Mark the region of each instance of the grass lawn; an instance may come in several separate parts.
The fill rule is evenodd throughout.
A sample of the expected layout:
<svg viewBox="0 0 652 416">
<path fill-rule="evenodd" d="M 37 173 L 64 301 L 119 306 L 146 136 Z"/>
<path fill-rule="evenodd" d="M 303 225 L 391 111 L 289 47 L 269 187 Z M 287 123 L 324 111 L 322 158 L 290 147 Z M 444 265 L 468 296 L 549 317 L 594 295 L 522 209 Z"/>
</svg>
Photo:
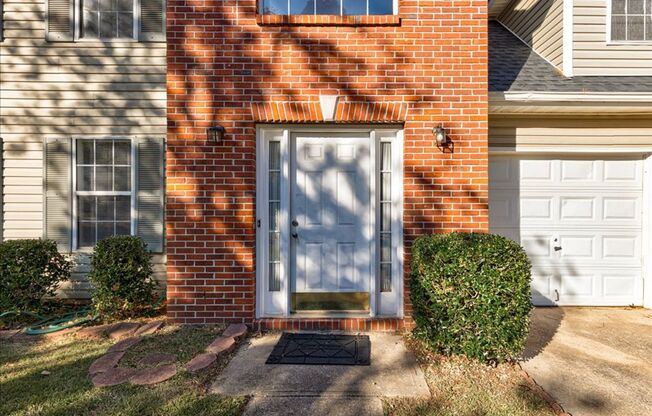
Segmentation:
<svg viewBox="0 0 652 416">
<path fill-rule="evenodd" d="M 230 357 L 222 357 L 209 369 L 194 377 L 182 369 L 171 380 L 152 386 L 135 386 L 128 384 L 98 389 L 93 386 L 87 373 L 90 364 L 104 353 L 113 342 L 109 340 L 81 340 L 72 335 L 68 335 L 35 343 L 0 341 L 0 415 L 98 415 L 164 415 L 169 416 L 194 415 L 239 415 L 246 402 L 246 398 L 227 398 L 207 394 L 207 388 L 216 375 L 226 364 Z M 137 360 L 150 352 L 167 352 L 176 354 L 181 364 L 188 361 L 207 346 L 224 329 L 219 327 L 190 327 L 166 326 L 161 330 L 130 349 L 119 365 L 138 367 Z"/>
<path fill-rule="evenodd" d="M 495 368 L 464 357 L 446 357 L 429 352 L 419 341 L 411 339 L 407 341 L 409 348 L 415 351 L 424 371 L 426 379 L 432 394 L 431 398 L 427 400 L 401 399 L 387 400 L 385 404 L 385 414 L 395 416 L 420 415 L 447 416 L 555 416 L 554 412 L 546 402 L 528 388 L 517 366 L 512 364 L 500 364 Z"/>
</svg>

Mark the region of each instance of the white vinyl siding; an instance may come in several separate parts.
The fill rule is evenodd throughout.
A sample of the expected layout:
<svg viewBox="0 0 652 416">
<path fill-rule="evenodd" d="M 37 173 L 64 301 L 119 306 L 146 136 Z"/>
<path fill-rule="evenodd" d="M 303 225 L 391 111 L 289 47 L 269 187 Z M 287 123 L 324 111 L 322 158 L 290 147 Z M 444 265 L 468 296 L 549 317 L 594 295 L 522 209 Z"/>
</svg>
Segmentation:
<svg viewBox="0 0 652 416">
<path fill-rule="evenodd" d="M 585 75 L 609 75 L 614 76 L 621 75 L 652 76 L 652 43 L 647 42 L 629 43 L 625 41 L 609 42 L 608 21 L 608 0 L 574 0 L 573 61 L 574 75 L 578 76 Z"/>
<path fill-rule="evenodd" d="M 503 12 L 499 15 L 497 20 L 533 48 L 533 50 L 560 69 L 562 65 L 563 43 L 563 0 L 518 0 L 509 4 Z"/>
<path fill-rule="evenodd" d="M 45 2 L 38 0 L 4 0 L 4 40 L 0 45 L 0 121 L 3 144 L 3 225 L 5 239 L 43 237 L 43 140 L 47 137 L 122 136 L 137 137 L 166 137 L 166 43 L 113 42 L 109 45 L 91 41 L 82 44 L 67 42 L 48 43 L 45 39 Z M 65 296 L 78 296 L 86 294 L 85 274 L 87 259 L 82 258 L 80 267 L 75 270 L 73 282 L 62 287 Z M 158 280 L 165 280 L 165 255 L 155 255 L 154 260 Z"/>
</svg>

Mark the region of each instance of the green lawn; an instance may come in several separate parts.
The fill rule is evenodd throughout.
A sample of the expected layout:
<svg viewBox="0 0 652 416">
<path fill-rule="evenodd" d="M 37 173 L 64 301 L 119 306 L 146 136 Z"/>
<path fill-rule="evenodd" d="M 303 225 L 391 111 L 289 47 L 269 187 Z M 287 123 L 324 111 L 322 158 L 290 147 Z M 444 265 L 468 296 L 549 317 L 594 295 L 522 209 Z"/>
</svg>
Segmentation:
<svg viewBox="0 0 652 416">
<path fill-rule="evenodd" d="M 0 415 L 97 415 L 164 415 L 169 416 L 194 415 L 239 415 L 247 398 L 225 398 L 205 393 L 210 382 L 225 365 L 230 357 L 223 357 L 211 368 L 195 377 L 182 370 L 173 378 L 157 385 L 146 387 L 126 384 L 107 388 L 94 388 L 87 374 L 90 364 L 104 353 L 113 342 L 106 340 L 80 340 L 71 335 L 35 343 L 24 343 L 0 341 Z M 151 352 L 170 352 L 178 355 L 180 363 L 185 363 L 202 350 L 224 329 L 217 327 L 189 327 L 167 326 L 130 350 L 120 364 L 126 366 L 136 366 L 139 358 Z M 44 370 L 50 375 L 43 375 Z"/>
<path fill-rule="evenodd" d="M 385 414 L 395 416 L 419 415 L 440 416 L 555 416 L 554 412 L 546 402 L 528 388 L 517 366 L 512 364 L 502 364 L 492 367 L 464 357 L 447 357 L 431 353 L 422 344 L 415 340 L 408 340 L 408 347 L 415 351 L 424 371 L 432 396 L 427 400 L 401 399 L 385 401 Z"/>
</svg>

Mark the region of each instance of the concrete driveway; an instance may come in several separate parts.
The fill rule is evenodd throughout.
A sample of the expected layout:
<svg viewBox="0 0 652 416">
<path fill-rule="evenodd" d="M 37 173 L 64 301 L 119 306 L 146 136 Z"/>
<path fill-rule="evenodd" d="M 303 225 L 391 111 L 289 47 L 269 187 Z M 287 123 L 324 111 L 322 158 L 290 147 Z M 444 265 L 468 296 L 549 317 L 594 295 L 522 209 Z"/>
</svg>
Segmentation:
<svg viewBox="0 0 652 416">
<path fill-rule="evenodd" d="M 621 308 L 537 308 L 533 313 L 531 331 L 522 367 L 573 416 L 595 416 L 610 415 L 629 416 L 652 415 L 652 310 Z"/>
</svg>

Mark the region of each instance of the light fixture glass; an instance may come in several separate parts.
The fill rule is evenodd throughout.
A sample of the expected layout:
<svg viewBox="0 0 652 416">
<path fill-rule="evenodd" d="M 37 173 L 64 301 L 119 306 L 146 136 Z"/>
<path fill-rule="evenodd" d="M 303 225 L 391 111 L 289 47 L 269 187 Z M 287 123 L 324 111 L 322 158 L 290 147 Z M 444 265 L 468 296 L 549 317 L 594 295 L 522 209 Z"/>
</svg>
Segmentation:
<svg viewBox="0 0 652 416">
<path fill-rule="evenodd" d="M 218 124 L 218 125 L 210 127 L 207 130 L 207 138 L 209 142 L 218 143 L 223 139 L 225 132 L 225 128 L 222 126 Z"/>
<path fill-rule="evenodd" d="M 440 125 L 434 128 L 433 129 L 433 133 L 435 137 L 436 142 L 438 146 L 444 146 L 447 144 L 447 140 L 446 129 L 442 126 Z"/>
</svg>

